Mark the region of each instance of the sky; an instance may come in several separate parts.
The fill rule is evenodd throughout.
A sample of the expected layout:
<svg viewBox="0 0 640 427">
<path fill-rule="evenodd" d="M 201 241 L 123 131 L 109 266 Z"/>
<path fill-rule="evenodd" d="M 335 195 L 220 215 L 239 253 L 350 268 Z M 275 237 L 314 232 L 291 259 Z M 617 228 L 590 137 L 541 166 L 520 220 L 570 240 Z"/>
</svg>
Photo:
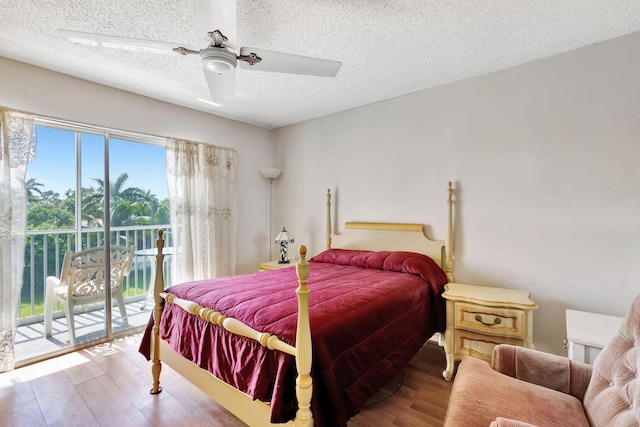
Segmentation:
<svg viewBox="0 0 640 427">
<path fill-rule="evenodd" d="M 75 188 L 76 163 L 75 148 L 75 135 L 73 131 L 62 130 L 37 126 L 37 146 L 36 159 L 28 166 L 26 180 L 33 178 L 44 186 L 38 187 L 43 191 L 53 191 L 63 196 L 67 190 Z M 149 190 L 160 200 L 168 197 L 166 181 L 166 166 L 165 147 L 116 139 L 111 139 L 109 150 L 110 162 L 110 181 L 115 181 L 120 174 L 127 172 L 129 177 L 125 184 L 126 187 L 137 187 L 144 190 Z M 102 136 L 81 133 L 82 148 L 81 169 L 83 187 L 97 186 L 94 178 L 103 179 L 104 169 L 104 149 Z"/>
</svg>

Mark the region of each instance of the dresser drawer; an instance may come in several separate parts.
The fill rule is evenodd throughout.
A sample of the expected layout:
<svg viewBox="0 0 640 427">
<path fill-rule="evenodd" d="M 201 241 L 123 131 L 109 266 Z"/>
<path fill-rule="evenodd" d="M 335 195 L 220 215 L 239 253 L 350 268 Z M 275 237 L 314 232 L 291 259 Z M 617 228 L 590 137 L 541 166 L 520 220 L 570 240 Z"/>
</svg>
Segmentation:
<svg viewBox="0 0 640 427">
<path fill-rule="evenodd" d="M 447 300 L 446 313 L 446 322 L 447 326 L 444 337 L 445 353 L 447 364 L 442 376 L 448 381 L 452 379 L 455 368 L 455 362 L 466 356 L 471 356 L 491 362 L 494 347 L 499 344 L 508 344 L 533 348 L 533 310 L 538 308 L 529 293 L 519 290 L 486 286 L 473 285 L 450 282 L 445 287 L 445 291 L 442 296 Z"/>
<path fill-rule="evenodd" d="M 506 308 L 488 307 L 462 302 L 456 302 L 454 320 L 456 328 L 487 334 L 524 339 L 526 333 L 524 325 L 525 312 L 522 310 Z"/>
<path fill-rule="evenodd" d="M 456 354 L 472 356 L 486 361 L 491 362 L 494 347 L 499 344 L 509 344 L 519 346 L 521 346 L 523 342 L 519 339 L 484 335 L 466 331 L 459 330 L 455 332 L 454 354 Z"/>
</svg>

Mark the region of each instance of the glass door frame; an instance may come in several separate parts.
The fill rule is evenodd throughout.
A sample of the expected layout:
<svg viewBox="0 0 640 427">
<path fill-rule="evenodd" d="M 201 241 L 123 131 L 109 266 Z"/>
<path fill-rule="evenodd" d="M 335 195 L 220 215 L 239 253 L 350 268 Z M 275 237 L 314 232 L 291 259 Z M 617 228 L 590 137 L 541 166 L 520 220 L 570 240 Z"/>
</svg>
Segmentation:
<svg viewBox="0 0 640 427">
<path fill-rule="evenodd" d="M 144 328 L 144 326 L 130 327 L 117 332 L 113 332 L 113 313 L 110 276 L 111 272 L 110 264 L 111 240 L 111 196 L 110 173 L 110 140 L 115 139 L 124 140 L 128 142 L 147 144 L 157 146 L 166 147 L 166 139 L 154 136 L 65 121 L 43 117 L 35 117 L 35 126 L 40 126 L 74 132 L 76 170 L 75 175 L 75 236 L 75 251 L 82 250 L 82 236 L 83 232 L 82 221 L 82 135 L 94 135 L 102 138 L 103 150 L 103 189 L 104 193 L 103 214 L 103 238 L 105 254 L 105 295 L 104 306 L 105 310 L 104 327 L 104 336 L 64 347 L 58 351 L 52 352 L 20 361 L 17 366 L 52 357 L 105 342 L 111 341 L 116 338 L 130 334 Z"/>
</svg>

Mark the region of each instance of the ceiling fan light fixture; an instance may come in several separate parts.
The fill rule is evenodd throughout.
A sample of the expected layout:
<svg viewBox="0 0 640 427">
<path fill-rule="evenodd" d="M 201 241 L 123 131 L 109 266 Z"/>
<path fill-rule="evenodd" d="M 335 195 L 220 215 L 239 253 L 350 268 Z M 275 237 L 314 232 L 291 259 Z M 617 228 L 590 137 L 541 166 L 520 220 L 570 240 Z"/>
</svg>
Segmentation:
<svg viewBox="0 0 640 427">
<path fill-rule="evenodd" d="M 200 52 L 201 62 L 205 70 L 217 74 L 225 74 L 230 72 L 236 68 L 237 62 L 237 58 L 234 53 L 223 47 L 210 46 Z"/>
</svg>

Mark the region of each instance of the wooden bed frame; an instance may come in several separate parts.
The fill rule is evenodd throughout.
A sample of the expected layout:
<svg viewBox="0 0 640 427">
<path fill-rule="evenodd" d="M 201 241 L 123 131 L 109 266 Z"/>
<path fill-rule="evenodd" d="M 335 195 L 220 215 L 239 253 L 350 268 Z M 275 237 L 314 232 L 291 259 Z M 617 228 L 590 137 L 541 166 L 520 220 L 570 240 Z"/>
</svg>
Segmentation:
<svg viewBox="0 0 640 427">
<path fill-rule="evenodd" d="M 296 291 L 298 302 L 298 316 L 295 348 L 272 334 L 259 332 L 239 321 L 216 311 L 177 297 L 164 291 L 163 269 L 157 269 L 154 290 L 155 305 L 153 313 L 154 323 L 151 336 L 151 352 L 153 383 L 151 394 L 161 393 L 160 380 L 162 361 L 248 425 L 253 426 L 314 426 L 314 421 L 310 406 L 313 387 L 310 374 L 312 361 L 311 340 L 308 311 L 308 302 L 310 290 L 307 286 L 309 264 L 306 259 L 306 246 L 300 246 L 300 260 L 296 265 L 299 285 Z M 168 344 L 159 338 L 159 329 L 163 300 L 169 304 L 176 304 L 185 310 L 229 331 L 255 340 L 269 349 L 282 351 L 295 357 L 297 371 L 296 392 L 298 407 L 295 419 L 283 424 L 270 424 L 270 404 L 256 400 L 220 380 L 175 352 Z M 449 280 L 453 282 L 453 268 L 452 247 L 453 237 L 452 204 L 453 187 L 448 182 L 448 228 L 446 240 L 431 240 L 425 235 L 423 224 L 378 223 L 372 222 L 347 222 L 343 233 L 339 235 L 331 233 L 331 193 L 327 189 L 327 222 L 326 249 L 335 248 L 377 251 L 381 250 L 417 252 L 432 257 L 445 271 Z M 157 265 L 162 265 L 164 240 L 159 230 L 156 261 Z"/>
</svg>

